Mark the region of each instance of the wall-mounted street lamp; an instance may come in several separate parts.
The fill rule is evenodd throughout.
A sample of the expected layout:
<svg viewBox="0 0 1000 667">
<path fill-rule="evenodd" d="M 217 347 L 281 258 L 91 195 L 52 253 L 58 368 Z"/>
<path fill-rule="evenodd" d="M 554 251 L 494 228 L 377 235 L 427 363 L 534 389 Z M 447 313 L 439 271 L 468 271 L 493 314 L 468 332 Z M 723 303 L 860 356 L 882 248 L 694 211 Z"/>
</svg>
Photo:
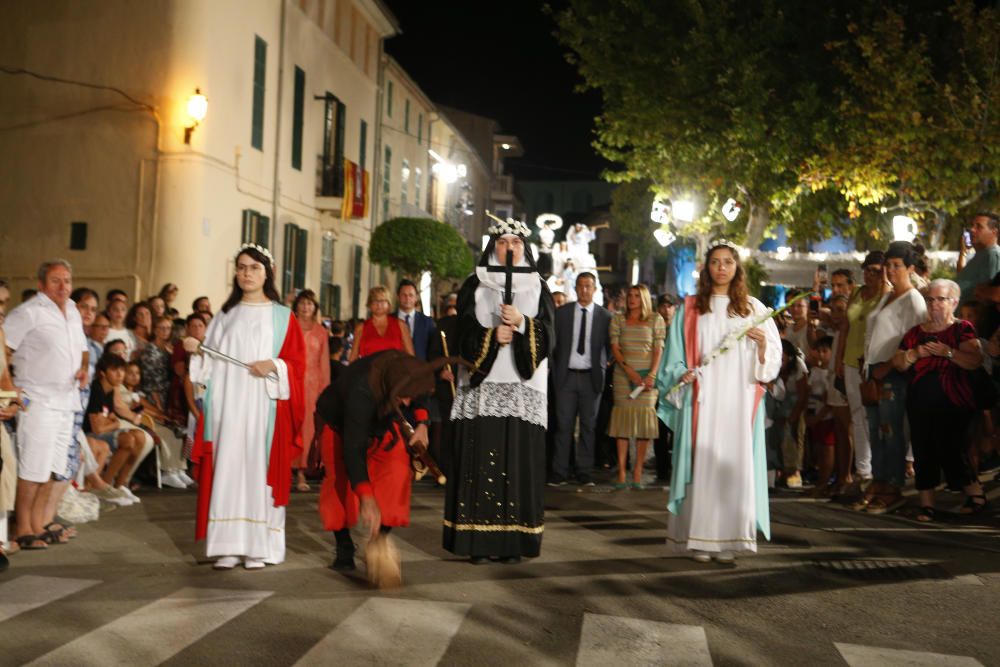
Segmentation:
<svg viewBox="0 0 1000 667">
<path fill-rule="evenodd" d="M 188 98 L 186 107 L 187 113 L 191 121 L 191 125 L 185 127 L 184 140 L 185 144 L 191 144 L 191 135 L 205 117 L 207 113 L 208 104 L 207 99 L 200 91 L 197 87 L 195 93 Z"/>
</svg>

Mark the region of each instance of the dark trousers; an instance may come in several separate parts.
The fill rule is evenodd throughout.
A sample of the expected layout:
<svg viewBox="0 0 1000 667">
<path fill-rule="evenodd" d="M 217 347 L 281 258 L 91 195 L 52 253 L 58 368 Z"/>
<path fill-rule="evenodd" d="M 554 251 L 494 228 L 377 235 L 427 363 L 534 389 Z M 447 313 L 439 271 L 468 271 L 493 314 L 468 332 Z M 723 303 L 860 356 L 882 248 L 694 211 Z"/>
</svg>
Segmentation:
<svg viewBox="0 0 1000 667">
<path fill-rule="evenodd" d="M 658 420 L 659 433 L 658 437 L 654 442 L 654 450 L 656 466 L 656 478 L 660 480 L 667 480 L 670 478 L 672 447 L 673 447 L 673 432 L 660 420 Z"/>
<path fill-rule="evenodd" d="M 578 440 L 575 459 L 577 473 L 588 476 L 592 474 L 594 462 L 595 427 L 601 395 L 593 390 L 590 371 L 578 372 L 570 370 L 565 385 L 559 389 L 556 399 L 557 430 L 556 434 L 555 451 L 552 465 L 554 474 L 559 477 L 568 478 L 570 471 L 570 457 L 575 421 L 579 416 L 580 426 L 580 436 Z"/>
<path fill-rule="evenodd" d="M 945 398 L 934 407 L 910 403 L 907 411 L 910 427 L 915 469 L 915 485 L 918 490 L 933 490 L 940 482 L 942 470 L 949 489 L 960 490 L 977 479 L 970 464 L 966 435 L 974 410 L 955 406 Z"/>
</svg>

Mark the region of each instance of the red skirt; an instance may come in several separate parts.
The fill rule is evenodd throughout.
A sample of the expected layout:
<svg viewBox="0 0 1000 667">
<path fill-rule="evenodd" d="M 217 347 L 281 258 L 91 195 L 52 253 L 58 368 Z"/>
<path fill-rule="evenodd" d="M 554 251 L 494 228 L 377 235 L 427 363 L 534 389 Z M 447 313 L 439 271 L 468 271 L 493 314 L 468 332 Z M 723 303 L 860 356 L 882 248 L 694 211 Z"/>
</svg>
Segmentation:
<svg viewBox="0 0 1000 667">
<path fill-rule="evenodd" d="M 381 514 L 381 524 L 390 527 L 404 527 L 409 525 L 410 498 L 413 475 L 408 452 L 400 439 L 390 451 L 385 451 L 386 446 L 397 434 L 391 430 L 376 447 L 373 439 L 367 453 L 368 472 L 375 499 Z M 326 474 L 321 487 L 319 505 L 320 516 L 326 530 L 334 531 L 352 527 L 358 522 L 359 501 L 352 489 L 346 473 L 340 436 L 328 427 L 324 427 L 321 437 L 321 454 Z"/>
</svg>

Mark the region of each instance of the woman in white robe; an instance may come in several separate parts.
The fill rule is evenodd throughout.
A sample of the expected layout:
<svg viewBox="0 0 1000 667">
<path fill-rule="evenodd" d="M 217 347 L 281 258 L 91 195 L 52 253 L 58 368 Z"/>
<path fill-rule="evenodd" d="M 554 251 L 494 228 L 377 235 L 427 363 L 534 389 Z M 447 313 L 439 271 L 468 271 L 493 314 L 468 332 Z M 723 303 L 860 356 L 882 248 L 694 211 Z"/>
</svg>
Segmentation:
<svg viewBox="0 0 1000 667">
<path fill-rule="evenodd" d="M 304 345 L 300 329 L 291 319 L 291 311 L 282 304 L 273 284 L 273 259 L 262 248 L 244 246 L 237 257 L 233 294 L 209 325 L 203 345 L 248 364 L 248 369 L 205 351 L 191 356 L 190 372 L 191 381 L 206 386 L 203 420 L 196 438 L 192 459 L 200 463 L 197 537 L 207 537 L 207 555 L 219 557 L 215 564 L 216 569 L 230 569 L 242 560 L 247 570 L 283 562 L 285 551 L 285 507 L 290 489 L 291 461 L 301 450 L 301 427 L 303 412 Z M 195 350 L 201 349 L 196 339 L 186 339 L 185 344 Z"/>
<path fill-rule="evenodd" d="M 763 394 L 763 384 L 774 379 L 780 368 L 782 350 L 779 334 L 772 319 L 753 326 L 769 313 L 763 304 L 747 294 L 744 272 L 736 248 L 724 243 L 710 248 L 701 272 L 697 296 L 688 297 L 672 323 L 667 348 L 657 377 L 662 396 L 658 414 L 675 433 L 667 538 L 668 552 L 689 555 L 703 563 L 714 557 L 720 562 L 733 562 L 737 552 L 755 552 L 757 528 L 769 539 Z M 666 393 L 680 381 L 687 385 L 670 396 Z M 713 354 L 728 338 L 726 353 Z"/>
</svg>

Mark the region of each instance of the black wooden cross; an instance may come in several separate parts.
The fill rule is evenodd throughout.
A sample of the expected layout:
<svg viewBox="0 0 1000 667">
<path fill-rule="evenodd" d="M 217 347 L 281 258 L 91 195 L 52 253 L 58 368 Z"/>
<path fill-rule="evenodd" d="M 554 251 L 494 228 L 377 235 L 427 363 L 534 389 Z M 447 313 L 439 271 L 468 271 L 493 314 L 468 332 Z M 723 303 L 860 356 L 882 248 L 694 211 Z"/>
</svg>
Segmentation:
<svg viewBox="0 0 1000 667">
<path fill-rule="evenodd" d="M 513 273 L 531 273 L 536 270 L 529 266 L 521 267 L 513 267 L 513 254 L 512 250 L 508 248 L 506 255 L 506 262 L 505 266 L 487 265 L 487 272 L 501 272 L 505 273 L 504 305 L 512 305 L 513 301 L 512 284 Z"/>
</svg>

